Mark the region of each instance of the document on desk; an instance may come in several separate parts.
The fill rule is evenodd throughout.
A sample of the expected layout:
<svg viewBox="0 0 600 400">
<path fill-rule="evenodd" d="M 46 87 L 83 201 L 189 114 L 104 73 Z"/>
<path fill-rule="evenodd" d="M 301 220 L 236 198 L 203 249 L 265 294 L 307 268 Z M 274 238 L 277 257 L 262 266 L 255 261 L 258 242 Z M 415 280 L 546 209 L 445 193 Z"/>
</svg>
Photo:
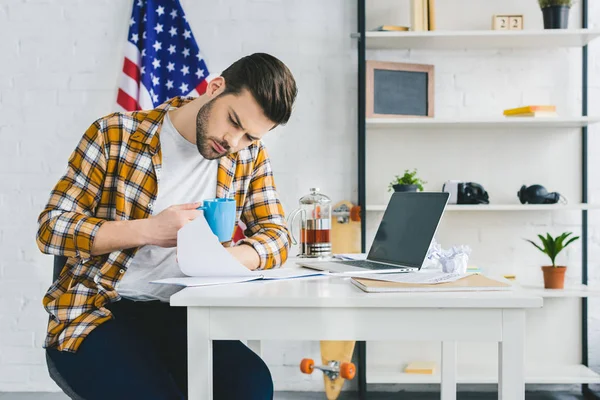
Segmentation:
<svg viewBox="0 0 600 400">
<path fill-rule="evenodd" d="M 432 272 L 424 272 L 402 273 L 371 274 L 363 274 L 357 275 L 354 277 L 365 279 L 375 280 L 400 283 L 421 284 L 434 284 L 452 282 L 466 277 L 473 274 L 448 273 L 436 271 Z"/>
<path fill-rule="evenodd" d="M 202 286 L 246 282 L 256 280 L 269 280 L 298 278 L 325 274 L 325 272 L 291 268 L 281 268 L 270 270 L 251 271 L 243 265 L 224 248 L 218 240 L 217 236 L 213 234 L 205 218 L 199 217 L 184 226 L 178 233 L 177 257 L 179 268 L 186 277 L 176 277 L 157 280 L 150 283 L 169 284 L 183 286 Z"/>
<path fill-rule="evenodd" d="M 439 291 L 478 291 L 501 290 L 511 290 L 511 284 L 486 277 L 480 274 L 474 273 L 461 274 L 455 273 L 431 272 L 417 272 L 415 273 L 393 274 L 375 274 L 363 275 L 351 278 L 351 283 L 366 292 L 372 292 L 376 293 L 385 292 Z"/>
</svg>

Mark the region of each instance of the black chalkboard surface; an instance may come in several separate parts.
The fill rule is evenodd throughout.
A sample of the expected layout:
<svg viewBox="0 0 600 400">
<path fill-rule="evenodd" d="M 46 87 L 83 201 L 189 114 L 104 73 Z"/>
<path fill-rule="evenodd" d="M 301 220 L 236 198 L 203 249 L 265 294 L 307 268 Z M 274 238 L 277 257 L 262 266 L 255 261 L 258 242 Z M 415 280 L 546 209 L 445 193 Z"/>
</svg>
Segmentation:
<svg viewBox="0 0 600 400">
<path fill-rule="evenodd" d="M 420 117 L 433 117 L 433 65 L 431 65 L 367 61 L 367 118 L 374 118 L 381 117 L 385 118 Z"/>
</svg>

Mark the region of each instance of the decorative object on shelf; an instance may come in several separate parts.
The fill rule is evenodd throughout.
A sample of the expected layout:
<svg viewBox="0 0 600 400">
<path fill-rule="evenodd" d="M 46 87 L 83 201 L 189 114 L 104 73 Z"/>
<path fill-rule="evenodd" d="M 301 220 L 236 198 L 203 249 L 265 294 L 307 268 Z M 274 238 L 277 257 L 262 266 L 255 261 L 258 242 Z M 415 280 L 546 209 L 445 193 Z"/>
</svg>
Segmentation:
<svg viewBox="0 0 600 400">
<path fill-rule="evenodd" d="M 412 31 L 432 31 L 436 29 L 435 12 L 435 0 L 411 0 L 410 4 L 411 26 Z"/>
<path fill-rule="evenodd" d="M 568 24 L 569 12 L 570 8 L 573 4 L 573 0 L 538 0 L 543 15 L 544 29 L 568 29 Z"/>
<path fill-rule="evenodd" d="M 449 180 L 444 183 L 441 191 L 450 193 L 448 204 L 489 204 L 489 195 L 482 185 L 474 182 L 465 182 L 457 180 Z"/>
<path fill-rule="evenodd" d="M 492 30 L 523 30 L 524 26 L 524 15 L 492 15 Z"/>
<path fill-rule="evenodd" d="M 434 117 L 434 65 L 385 62 L 366 60 L 366 118 L 373 118 Z"/>
<path fill-rule="evenodd" d="M 290 230 L 292 241 L 294 245 L 298 244 L 294 231 L 294 222 L 298 215 L 300 215 L 300 252 L 297 257 L 304 258 L 322 258 L 326 259 L 332 257 L 332 247 L 330 233 L 331 229 L 332 207 L 330 198 L 320 193 L 320 188 L 310 188 L 310 194 L 302 197 L 299 201 L 299 208 L 295 209 L 288 217 L 288 225 Z"/>
<path fill-rule="evenodd" d="M 522 107 L 507 109 L 502 112 L 505 117 L 557 117 L 556 106 L 554 105 L 530 105 Z"/>
<path fill-rule="evenodd" d="M 565 232 L 554 238 L 548 233 L 544 236 L 538 235 L 542 243 L 543 247 L 528 239 L 524 239 L 532 244 L 538 249 L 547 255 L 550 259 L 552 264 L 549 266 L 542 266 L 544 281 L 544 287 L 548 289 L 560 289 L 564 288 L 564 276 L 567 266 L 556 266 L 555 259 L 559 253 L 570 244 L 579 238 L 579 236 L 571 237 L 566 243 L 564 242 L 573 232 Z"/>
<path fill-rule="evenodd" d="M 530 186 L 522 185 L 517 195 L 522 205 L 523 204 L 557 204 L 560 200 L 562 204 L 567 204 L 567 199 L 558 192 L 548 192 L 544 186 L 537 184 L 535 184 Z"/>
<path fill-rule="evenodd" d="M 422 185 L 428 182 L 416 177 L 417 171 L 415 168 L 412 172 L 407 169 L 403 176 L 396 175 L 394 180 L 389 184 L 388 191 L 403 192 L 411 192 L 422 191 L 424 190 Z"/>
</svg>

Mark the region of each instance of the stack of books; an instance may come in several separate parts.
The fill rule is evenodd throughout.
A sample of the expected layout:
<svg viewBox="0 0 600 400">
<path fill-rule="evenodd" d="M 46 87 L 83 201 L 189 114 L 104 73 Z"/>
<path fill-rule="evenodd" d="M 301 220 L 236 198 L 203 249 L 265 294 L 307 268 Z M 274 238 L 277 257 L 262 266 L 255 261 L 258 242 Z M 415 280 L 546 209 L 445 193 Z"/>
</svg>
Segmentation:
<svg viewBox="0 0 600 400">
<path fill-rule="evenodd" d="M 552 105 L 530 105 L 522 107 L 503 110 L 506 117 L 557 117 L 556 106 Z"/>
</svg>

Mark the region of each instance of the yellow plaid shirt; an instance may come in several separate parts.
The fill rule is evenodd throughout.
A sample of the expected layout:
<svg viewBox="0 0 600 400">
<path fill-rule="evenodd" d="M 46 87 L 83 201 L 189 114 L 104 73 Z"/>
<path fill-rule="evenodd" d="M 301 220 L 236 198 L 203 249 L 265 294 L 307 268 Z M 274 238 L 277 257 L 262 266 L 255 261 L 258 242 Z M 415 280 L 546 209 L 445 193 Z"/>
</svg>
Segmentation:
<svg viewBox="0 0 600 400">
<path fill-rule="evenodd" d="M 47 254 L 67 256 L 68 260 L 59 277 L 50 287 L 43 300 L 44 307 L 50 315 L 47 335 L 44 347 L 56 347 L 62 351 L 76 352 L 80 344 L 95 327 L 113 317 L 105 304 L 121 299 L 115 287 L 125 273 L 137 250 L 133 248 L 98 256 L 90 255 L 93 242 L 99 228 L 105 221 L 149 218 L 156 197 L 161 168 L 161 153 L 159 135 L 163 119 L 168 110 L 182 106 L 193 99 L 176 97 L 153 110 L 111 114 L 94 122 L 85 133 L 69 159 L 66 171 L 52 191 L 48 202 L 38 219 L 39 227 L 36 239 L 40 250 Z M 260 142 L 253 142 L 249 147 L 220 159 L 217 178 L 217 198 L 235 197 L 237 205 L 237 220 L 241 219 L 247 226 L 246 237 L 241 241 L 254 247 L 260 256 L 260 270 L 280 266 L 287 259 L 289 236 L 282 207 L 278 197 L 267 152 Z"/>
</svg>

